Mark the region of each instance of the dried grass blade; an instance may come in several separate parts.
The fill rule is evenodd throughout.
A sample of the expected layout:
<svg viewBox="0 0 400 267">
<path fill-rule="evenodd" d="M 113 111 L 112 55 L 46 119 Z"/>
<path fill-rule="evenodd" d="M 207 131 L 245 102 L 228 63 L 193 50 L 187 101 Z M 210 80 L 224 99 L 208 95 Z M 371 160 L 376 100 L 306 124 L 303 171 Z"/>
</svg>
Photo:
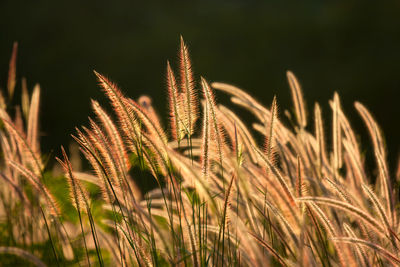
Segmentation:
<svg viewBox="0 0 400 267">
<path fill-rule="evenodd" d="M 247 108 L 251 111 L 258 117 L 260 121 L 264 122 L 265 121 L 265 117 L 269 117 L 270 116 L 270 112 L 256 100 L 251 96 L 241 89 L 237 87 L 227 84 L 218 82 L 214 82 L 211 84 L 214 89 L 220 90 L 229 94 L 230 94 L 235 97 L 231 99 L 233 103 L 235 101 L 232 99 L 239 99 L 246 104 L 242 106 L 248 107 Z"/>
<path fill-rule="evenodd" d="M 130 168 L 130 164 L 128 155 L 122 138 L 117 128 L 113 122 L 108 114 L 103 110 L 98 102 L 94 100 L 92 100 L 92 107 L 98 118 L 102 123 L 104 127 L 107 132 L 111 142 L 112 146 L 115 150 L 117 150 L 118 157 L 120 160 L 123 166 L 123 171 L 126 171 L 125 172 Z"/>
<path fill-rule="evenodd" d="M 118 182 L 122 179 L 120 174 L 118 171 L 115 154 L 115 151 L 112 150 L 108 144 L 108 140 L 104 134 L 102 130 L 94 121 L 89 118 L 90 124 L 93 130 L 90 130 L 85 127 L 83 127 L 86 133 L 88 138 L 96 149 L 103 166 L 106 172 L 106 174 L 111 180 L 116 187 L 118 187 Z"/>
<path fill-rule="evenodd" d="M 270 161 L 270 160 L 265 157 L 264 153 L 263 153 L 258 149 L 254 147 L 253 146 L 254 151 L 256 151 L 260 158 L 266 163 L 268 168 L 270 169 L 272 173 L 276 178 L 287 197 L 289 201 L 289 203 L 293 206 L 295 206 L 295 199 L 288 185 L 285 180 L 282 176 L 279 171 Z"/>
<path fill-rule="evenodd" d="M 352 177 L 356 186 L 360 184 L 366 183 L 367 179 L 366 180 L 366 175 L 361 162 L 359 160 L 359 156 L 357 155 L 353 145 L 346 139 L 343 140 L 343 145 L 350 161 L 350 166 L 354 174 Z M 359 190 L 359 186 L 355 189 Z"/>
<path fill-rule="evenodd" d="M 52 214 L 53 215 L 57 217 L 60 213 L 60 210 L 54 198 L 45 186 L 44 186 L 39 177 L 25 167 L 18 163 L 14 161 L 9 161 L 10 166 L 19 173 L 26 178 L 35 189 L 42 193 L 49 207 Z"/>
<path fill-rule="evenodd" d="M 350 142 L 356 152 L 356 155 L 360 156 L 359 147 L 359 146 L 354 132 L 350 125 L 350 124 L 342 109 L 340 105 L 339 104 L 338 115 L 337 113 L 339 122 L 343 130 L 343 132 L 345 136 Z M 334 109 L 334 105 L 335 105 L 333 101 L 329 101 L 329 103 L 332 109 Z"/>
<path fill-rule="evenodd" d="M 379 215 L 381 221 L 384 226 L 385 226 L 386 230 L 386 234 L 389 236 L 391 232 L 391 229 L 388 218 L 384 209 L 382 205 L 375 194 L 366 184 L 362 184 L 362 187 L 365 193 L 366 193 L 373 204 L 376 211 Z"/>
<path fill-rule="evenodd" d="M 322 204 L 338 208 L 339 209 L 345 210 L 361 219 L 370 225 L 378 235 L 382 236 L 384 232 L 384 228 L 382 228 L 381 224 L 368 214 L 362 210 L 349 203 L 337 200 L 324 197 L 303 197 L 297 199 L 298 201 L 309 202 L 313 202 Z"/>
<path fill-rule="evenodd" d="M 333 181 L 326 177 L 323 179 L 328 182 L 328 184 L 332 187 L 334 191 L 336 191 L 339 196 L 342 200 L 347 202 L 350 204 L 352 204 L 352 202 L 350 198 L 349 194 L 345 188 L 344 188 L 342 184 L 339 184 Z"/>
<path fill-rule="evenodd" d="M 305 128 L 307 124 L 306 112 L 304 100 L 300 84 L 295 76 L 291 71 L 287 71 L 287 79 L 288 79 L 292 95 L 292 98 L 294 103 L 297 120 L 300 127 L 301 128 Z"/>
<path fill-rule="evenodd" d="M 357 244 L 355 250 L 359 259 L 361 266 L 371 266 L 368 260 L 368 258 L 362 246 Z M 343 226 L 344 229 L 347 234 L 350 238 L 357 238 L 357 236 L 356 235 L 348 224 L 344 223 Z"/>
<path fill-rule="evenodd" d="M 9 64 L 8 80 L 7 87 L 8 91 L 9 99 L 12 99 L 13 96 L 16 83 L 16 63 L 17 59 L 18 43 L 14 41 L 12 53 Z"/>
<path fill-rule="evenodd" d="M 42 164 L 40 158 L 40 156 L 36 153 L 38 152 L 33 151 L 28 143 L 24 134 L 17 129 L 13 123 L 8 120 L 4 118 L 3 114 L 3 113 L 0 112 L 0 117 L 3 117 L 2 119 L 6 128 L 9 133 L 15 140 L 22 157 L 23 162 L 30 166 L 36 175 L 40 176 L 42 172 Z"/>
<path fill-rule="evenodd" d="M 28 90 L 27 86 L 27 82 L 25 78 L 22 78 L 22 86 L 21 103 L 22 111 L 25 119 L 28 121 L 29 113 L 30 102 Z"/>
<path fill-rule="evenodd" d="M 70 188 L 70 196 L 73 204 L 78 211 L 84 210 L 84 208 L 89 208 L 88 202 L 89 196 L 88 197 L 88 192 L 86 192 L 80 183 L 81 182 L 77 179 L 76 179 L 73 173 L 71 164 L 65 151 L 63 147 L 61 147 L 61 149 L 64 160 L 62 160 L 58 158 L 56 158 L 57 160 L 63 168 L 67 178 Z"/>
<path fill-rule="evenodd" d="M 71 162 L 70 162 L 66 153 L 63 147 L 61 147 L 63 157 L 64 161 L 56 157 L 57 160 L 63 168 L 70 188 L 69 193 L 70 191 L 70 196 L 72 203 L 78 211 L 79 220 L 84 243 L 84 246 L 87 257 L 88 265 L 91 266 L 90 261 L 89 253 L 88 252 L 85 234 L 83 227 L 81 212 L 85 210 L 90 217 L 90 209 L 88 200 L 89 196 L 85 189 L 81 185 L 79 180 L 75 178 L 73 174 Z M 96 244 L 96 251 L 98 249 Z M 95 236 L 93 236 L 93 237 L 95 241 Z M 100 262 L 102 260 L 99 258 Z"/>
<path fill-rule="evenodd" d="M 123 101 L 127 108 L 132 110 L 147 128 L 151 136 L 160 142 L 160 144 L 166 145 L 168 143 L 168 139 L 164 131 L 160 126 L 153 122 L 149 116 L 149 114 L 139 105 L 134 101 L 131 99 L 124 99 Z"/>
<path fill-rule="evenodd" d="M 372 116 L 365 106 L 358 102 L 355 102 L 355 107 L 360 114 L 366 125 L 369 131 L 372 140 L 374 145 L 374 148 L 384 157 L 386 156 L 384 142 L 379 127 L 376 122 L 373 118 Z"/>
<path fill-rule="evenodd" d="M 140 136 L 139 127 L 137 124 L 136 119 L 130 111 L 127 108 L 124 102 L 125 97 L 123 95 L 116 85 L 112 83 L 98 72 L 94 71 L 94 72 L 98 79 L 103 89 L 110 101 L 116 113 L 121 125 L 122 130 L 126 136 L 130 141 L 134 147 L 134 151 L 140 156 Z"/>
<path fill-rule="evenodd" d="M 232 122 L 235 126 L 237 131 L 237 135 L 240 136 L 241 139 L 246 148 L 247 152 L 249 153 L 251 158 L 254 163 L 257 163 L 257 156 L 254 151 L 253 152 L 252 146 L 256 146 L 256 142 L 248 129 L 245 125 L 234 112 L 222 105 L 219 105 L 218 107 L 220 111 L 228 117 Z M 235 148 L 236 150 L 234 151 L 238 152 L 239 150 Z"/>
<path fill-rule="evenodd" d="M 97 177 L 102 181 L 98 184 L 102 193 L 104 200 L 111 204 L 115 201 L 115 199 L 112 193 L 109 184 L 107 176 L 106 178 L 107 173 L 100 159 L 95 147 L 89 138 L 84 135 L 79 129 L 76 129 L 77 133 L 78 133 L 78 137 L 71 135 L 80 146 L 80 150 L 89 162 L 93 169 Z M 92 132 L 87 131 L 89 136 Z"/>
<path fill-rule="evenodd" d="M 388 172 L 388 169 L 386 161 L 386 155 L 384 143 L 382 134 L 378 125 L 368 110 L 360 103 L 356 101 L 355 106 L 358 111 L 363 119 L 369 131 L 374 147 L 375 155 L 380 174 L 380 179 L 381 187 L 386 203 L 386 208 L 389 218 L 393 224 L 394 218 L 393 219 L 394 206 L 392 196 L 392 186 Z"/>
<path fill-rule="evenodd" d="M 333 128 L 332 126 L 333 134 L 333 154 L 334 160 L 333 158 L 334 165 L 335 171 L 334 169 L 335 175 L 337 175 L 337 171 L 342 167 L 342 144 L 341 127 L 339 118 L 340 102 L 338 94 L 335 92 L 334 96 L 333 105 Z"/>
<path fill-rule="evenodd" d="M 254 237 L 254 239 L 270 252 L 275 259 L 281 264 L 284 266 L 288 266 L 284 260 L 272 246 L 267 243 L 255 234 L 250 232 L 249 234 Z"/>
<path fill-rule="evenodd" d="M 30 146 L 35 153 L 40 153 L 39 140 L 38 134 L 39 130 L 39 115 L 40 93 L 40 85 L 36 84 L 33 91 L 30 103 L 29 113 L 27 127 L 27 141 Z"/>
<path fill-rule="evenodd" d="M 400 263 L 400 259 L 393 254 L 382 247 L 369 241 L 355 238 L 345 237 L 340 237 L 332 239 L 337 242 L 341 242 L 348 243 L 365 246 L 371 248 L 379 253 L 391 262 L 393 265 L 398 266 Z"/>
<path fill-rule="evenodd" d="M 326 150 L 325 145 L 324 130 L 323 126 L 322 113 L 320 107 L 318 103 L 317 104 L 316 102 L 314 111 L 315 115 L 315 133 L 318 147 L 317 152 L 318 163 L 320 170 L 320 176 L 321 174 L 323 164 L 326 160 Z"/>
<path fill-rule="evenodd" d="M 2 90 L 0 90 L 0 111 L 3 110 L 5 110 L 7 106 L 6 104 L 6 100 L 2 92 Z"/>
</svg>

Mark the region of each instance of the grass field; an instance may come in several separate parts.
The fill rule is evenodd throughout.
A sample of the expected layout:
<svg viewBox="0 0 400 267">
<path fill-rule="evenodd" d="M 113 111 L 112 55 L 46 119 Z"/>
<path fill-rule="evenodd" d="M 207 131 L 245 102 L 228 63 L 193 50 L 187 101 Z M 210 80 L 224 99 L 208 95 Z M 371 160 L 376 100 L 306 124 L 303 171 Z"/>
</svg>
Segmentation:
<svg viewBox="0 0 400 267">
<path fill-rule="evenodd" d="M 0 97 L 0 203 L 0 263 L 6 266 L 231 266 L 395 266 L 400 265 L 399 248 L 399 191 L 400 169 L 392 173 L 387 164 L 387 152 L 384 139 L 378 124 L 363 104 L 355 102 L 354 106 L 370 136 L 370 143 L 363 146 L 373 149 L 373 159 L 369 160 L 341 106 L 339 95 L 335 93 L 330 103 L 330 110 L 322 111 L 318 103 L 306 105 L 300 85 L 292 71 L 286 73 L 293 102 L 292 111 L 278 112 L 279 95 L 272 99 L 270 105 L 265 106 L 241 89 L 224 83 L 210 82 L 193 74 L 187 46 L 181 38 L 178 62 L 167 63 L 165 75 L 167 82 L 169 113 L 161 117 L 170 119 L 168 126 L 163 125 L 148 96 L 133 100 L 101 73 L 94 72 L 101 88 L 109 100 L 109 105 L 92 100 L 92 113 L 87 126 L 78 127 L 73 134 L 74 144 L 68 145 L 68 154 L 62 146 L 56 165 L 51 169 L 48 163 L 54 161 L 45 153 L 41 153 L 39 135 L 40 85 L 30 89 L 16 77 L 17 44 L 11 57 L 8 82 Z M 233 103 L 228 106 L 215 102 L 216 92 L 228 95 Z M 254 123 L 241 120 L 240 113 L 245 110 L 254 116 Z M 17 94 L 22 96 L 20 101 L 13 100 Z"/>
</svg>

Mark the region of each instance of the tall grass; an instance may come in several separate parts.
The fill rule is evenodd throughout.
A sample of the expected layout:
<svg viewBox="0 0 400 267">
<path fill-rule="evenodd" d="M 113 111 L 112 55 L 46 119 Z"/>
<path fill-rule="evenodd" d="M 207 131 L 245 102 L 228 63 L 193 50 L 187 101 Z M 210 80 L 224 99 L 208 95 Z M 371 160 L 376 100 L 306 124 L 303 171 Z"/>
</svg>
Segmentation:
<svg viewBox="0 0 400 267">
<path fill-rule="evenodd" d="M 315 103 L 314 112 L 308 112 L 299 82 L 291 71 L 286 73 L 293 98 L 295 122 L 290 127 L 281 122 L 276 97 L 270 107 L 265 107 L 244 91 L 231 85 L 194 78 L 187 46 L 181 37 L 177 78 L 169 61 L 166 70 L 170 125 L 163 126 L 148 97 L 134 100 L 125 96 L 117 86 L 102 74 L 95 72 L 100 86 L 110 101 L 114 114 L 110 114 L 96 100 L 92 101 L 94 117 L 89 120 L 89 126 L 78 127 L 73 137 L 79 147 L 82 159 L 87 160 L 91 170 L 82 171 L 72 163 L 80 160 L 61 149 L 62 157 L 58 161 L 64 172 L 62 176 L 46 171 L 44 156 L 40 151 L 38 123 L 40 87 L 36 85 L 30 97 L 26 88 L 26 82 L 22 82 L 22 108 L 10 105 L 16 83 L 16 44 L 11 58 L 7 96 L 0 97 L 0 137 L 2 153 L 0 174 L 1 226 L 0 252 L 15 255 L 7 261 L 23 261 L 34 265 L 125 266 L 332 266 L 396 266 L 400 264 L 399 249 L 398 182 L 400 172 L 390 175 L 383 135 L 372 115 L 360 102 L 354 104 L 369 132 L 376 162 L 375 166 L 367 166 L 357 136 L 343 110 L 337 92 L 330 103 L 332 120 L 325 119 L 319 104 Z M 216 90 L 231 96 L 232 103 L 252 113 L 256 121 L 251 128 L 233 110 L 215 101 Z M 144 193 L 137 184 L 150 177 L 156 181 L 157 187 Z"/>
</svg>

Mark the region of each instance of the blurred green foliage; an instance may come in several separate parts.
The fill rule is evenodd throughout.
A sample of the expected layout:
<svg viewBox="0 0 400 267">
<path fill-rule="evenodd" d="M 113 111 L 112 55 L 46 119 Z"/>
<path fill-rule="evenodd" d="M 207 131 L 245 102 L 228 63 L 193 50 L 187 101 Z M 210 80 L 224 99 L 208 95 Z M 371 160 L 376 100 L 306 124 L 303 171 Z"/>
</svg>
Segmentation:
<svg viewBox="0 0 400 267">
<path fill-rule="evenodd" d="M 167 58 L 175 62 L 180 33 L 189 45 L 196 75 L 202 75 L 211 81 L 225 81 L 246 89 L 267 105 L 275 93 L 278 97 L 282 118 L 284 109 L 290 107 L 290 97 L 285 75 L 287 69 L 293 70 L 302 83 L 310 111 L 317 99 L 322 104 L 327 119 L 330 114 L 329 107 L 326 103 L 336 89 L 340 92 L 344 107 L 352 121 L 358 127 L 364 127 L 353 108 L 353 101 L 358 100 L 370 108 L 383 128 L 387 138 L 392 162 L 396 159 L 400 144 L 398 116 L 398 101 L 400 85 L 399 65 L 400 59 L 400 1 L 356 1 L 352 0 L 330 1 L 253 1 L 249 0 L 211 1 L 59 1 L 41 0 L 35 1 L 1 0 L 0 8 L 0 85 L 5 88 L 8 63 L 13 41 L 19 41 L 19 50 L 17 75 L 27 77 L 29 88 L 39 81 L 43 89 L 41 114 L 42 144 L 45 151 L 58 150 L 59 145 L 69 143 L 75 126 L 87 123 L 87 117 L 90 112 L 90 97 L 105 101 L 92 72 L 93 68 L 108 76 L 119 85 L 126 94 L 135 98 L 144 93 L 152 97 L 155 105 L 161 114 L 166 110 L 165 72 Z M 365 144 L 370 140 L 364 135 L 361 141 Z"/>
</svg>

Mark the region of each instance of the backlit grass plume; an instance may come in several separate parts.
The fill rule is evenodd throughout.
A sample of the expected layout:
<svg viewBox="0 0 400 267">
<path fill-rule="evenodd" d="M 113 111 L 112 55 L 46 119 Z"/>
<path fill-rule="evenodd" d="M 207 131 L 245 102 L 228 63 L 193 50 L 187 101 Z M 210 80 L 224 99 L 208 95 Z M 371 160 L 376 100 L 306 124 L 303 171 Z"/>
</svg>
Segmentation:
<svg viewBox="0 0 400 267">
<path fill-rule="evenodd" d="M 166 128 L 146 95 L 135 100 L 128 97 L 104 75 L 95 71 L 100 86 L 108 98 L 113 110 L 112 114 L 96 100 L 91 101 L 94 114 L 86 126 L 78 127 L 73 137 L 91 168 L 83 171 L 73 165 L 62 147 L 62 158 L 58 160 L 64 171 L 63 183 L 57 187 L 69 192 L 62 201 L 46 179 L 55 179 L 55 175 L 47 174 L 40 148 L 38 134 L 39 86 L 35 87 L 31 99 L 23 92 L 23 112 L 11 112 L 3 96 L 0 112 L 2 123 L 0 134 L 3 153 L 1 164 L 1 224 L 7 226 L 14 241 L 2 242 L 0 253 L 13 253 L 35 265 L 54 264 L 92 266 L 329 266 L 399 266 L 400 229 L 398 189 L 390 172 L 383 135 L 378 124 L 366 107 L 356 101 L 355 106 L 370 133 L 375 164 L 369 167 L 355 133 L 342 108 L 339 96 L 336 92 L 330 102 L 330 109 L 323 112 L 319 103 L 315 103 L 313 112 L 309 112 L 298 80 L 292 72 L 286 72 L 293 100 L 295 125 L 286 126 L 280 118 L 278 110 L 279 96 L 273 98 L 271 106 L 264 106 L 243 90 L 231 85 L 209 81 L 193 73 L 187 46 L 181 37 L 177 74 L 169 61 L 166 68 L 166 94 L 168 98 L 170 123 Z M 28 239 L 9 224 L 17 221 L 24 228 L 24 219 L 40 230 Z M 235 108 L 217 103 L 215 94 L 228 93 Z M 245 109 L 254 115 L 254 124 L 245 123 L 235 111 Z M 43 251 L 33 248 L 35 243 L 48 242 L 53 253 L 45 257 Z M 146 179 L 154 179 L 157 185 L 148 192 L 139 186 Z M 12 88 L 16 70 L 12 69 L 9 83 Z M 15 208 L 18 212 L 16 217 L 9 212 Z M 64 205 L 70 205 L 68 217 Z"/>
</svg>

